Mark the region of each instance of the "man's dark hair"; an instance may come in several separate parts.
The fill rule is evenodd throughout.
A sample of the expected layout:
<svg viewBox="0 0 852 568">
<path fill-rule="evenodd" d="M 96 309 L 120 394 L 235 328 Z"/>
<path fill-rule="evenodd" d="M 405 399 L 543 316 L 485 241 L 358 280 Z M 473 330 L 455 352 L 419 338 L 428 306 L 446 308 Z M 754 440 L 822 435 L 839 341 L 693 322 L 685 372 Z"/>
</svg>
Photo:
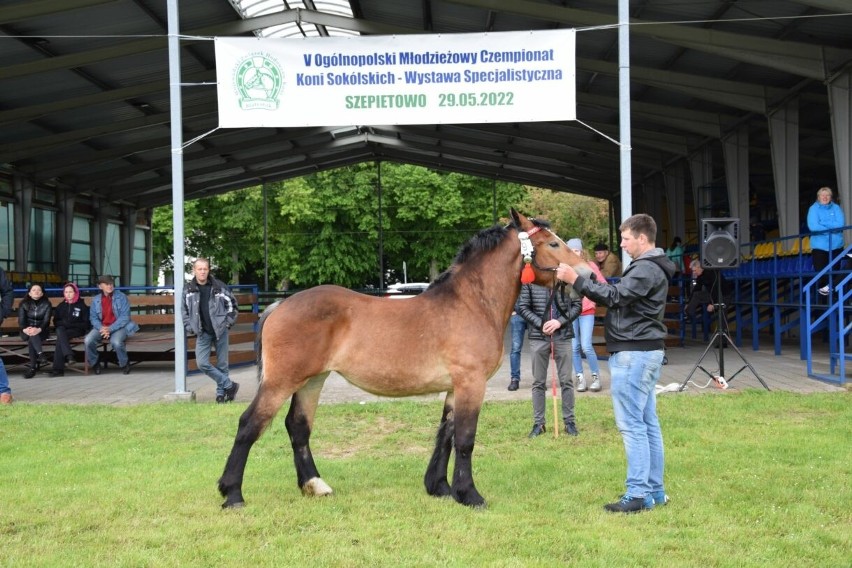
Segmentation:
<svg viewBox="0 0 852 568">
<path fill-rule="evenodd" d="M 654 244 L 656 243 L 657 226 L 655 221 L 650 215 L 644 214 L 636 214 L 625 220 L 619 227 L 619 231 L 629 230 L 635 238 L 641 234 L 645 235 L 649 243 Z"/>
</svg>

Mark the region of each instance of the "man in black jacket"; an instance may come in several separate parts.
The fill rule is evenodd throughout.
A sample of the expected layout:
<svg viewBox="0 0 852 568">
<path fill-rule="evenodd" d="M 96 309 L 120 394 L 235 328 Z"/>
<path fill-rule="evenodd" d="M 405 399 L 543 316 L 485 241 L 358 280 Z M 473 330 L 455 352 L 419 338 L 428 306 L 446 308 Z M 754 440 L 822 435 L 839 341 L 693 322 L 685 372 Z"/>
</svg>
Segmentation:
<svg viewBox="0 0 852 568">
<path fill-rule="evenodd" d="M 574 396 L 572 350 L 573 327 L 571 322 L 580 315 L 582 307 L 581 299 L 577 296 L 573 299 L 557 291 L 551 303 L 551 290 L 534 284 L 523 285 L 516 306 L 518 313 L 527 321 L 533 380 L 531 389 L 532 395 L 534 425 L 529 435 L 530 439 L 545 433 L 545 402 L 547 371 L 551 353 L 554 359 L 561 387 L 563 419 L 566 433 L 573 436 L 578 436 L 574 412 Z"/>
<path fill-rule="evenodd" d="M 655 244 L 657 229 L 655 221 L 648 214 L 636 214 L 621 223 L 621 248 L 633 259 L 617 284 L 599 283 L 580 275 L 569 265 L 561 263 L 557 271 L 558 278 L 572 285 L 577 292 L 608 308 L 605 323 L 605 336 L 607 348 L 611 355 L 608 361 L 611 379 L 611 394 L 616 425 L 622 435 L 627 459 L 626 491 L 619 501 L 604 506 L 606 511 L 628 513 L 666 504 L 669 500 L 663 488 L 664 458 L 663 440 L 656 410 L 656 384 L 660 376 L 668 330 L 663 320 L 670 280 L 676 267 Z"/>
</svg>

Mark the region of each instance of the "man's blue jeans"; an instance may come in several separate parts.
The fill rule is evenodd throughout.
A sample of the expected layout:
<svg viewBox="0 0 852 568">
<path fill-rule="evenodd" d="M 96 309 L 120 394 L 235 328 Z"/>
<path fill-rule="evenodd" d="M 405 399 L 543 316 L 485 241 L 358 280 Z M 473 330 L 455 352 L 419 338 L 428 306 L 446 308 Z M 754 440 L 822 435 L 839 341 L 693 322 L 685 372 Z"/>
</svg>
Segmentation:
<svg viewBox="0 0 852 568">
<path fill-rule="evenodd" d="M 589 368 L 592 374 L 599 375 L 600 371 L 597 356 L 592 343 L 593 336 L 595 315 L 591 314 L 588 315 L 582 315 L 573 321 L 574 337 L 572 340 L 573 358 L 573 366 L 575 374 L 579 374 L 583 372 L 581 353 L 585 353 Z"/>
<path fill-rule="evenodd" d="M 226 330 L 217 341 L 214 335 L 202 330 L 196 340 L 196 361 L 199 369 L 217 383 L 216 396 L 223 395 L 226 388 L 230 388 L 232 383 L 229 377 L 228 352 L 229 348 L 229 334 Z M 211 349 L 215 346 L 216 360 L 215 366 L 210 363 Z"/>
<path fill-rule="evenodd" d="M 99 357 L 99 348 L 102 342 L 102 338 L 99 329 L 93 328 L 86 336 L 84 341 L 85 345 L 87 361 L 90 366 L 94 366 L 98 363 Z M 125 343 L 127 335 L 126 330 L 123 328 L 110 333 L 109 341 L 117 356 L 119 368 L 127 365 L 128 361 L 128 357 Z"/>
<path fill-rule="evenodd" d="M 523 346 L 524 336 L 527 325 L 525 320 L 519 315 L 513 314 L 510 320 L 512 344 L 510 354 L 510 380 L 520 380 L 521 350 Z"/>
<path fill-rule="evenodd" d="M 663 441 L 656 410 L 656 384 L 660 376 L 664 350 L 648 351 L 621 351 L 610 356 L 611 392 L 616 426 L 622 435 L 627 460 L 626 495 L 632 498 L 643 497 L 652 492 L 663 491 L 664 457 Z"/>
</svg>

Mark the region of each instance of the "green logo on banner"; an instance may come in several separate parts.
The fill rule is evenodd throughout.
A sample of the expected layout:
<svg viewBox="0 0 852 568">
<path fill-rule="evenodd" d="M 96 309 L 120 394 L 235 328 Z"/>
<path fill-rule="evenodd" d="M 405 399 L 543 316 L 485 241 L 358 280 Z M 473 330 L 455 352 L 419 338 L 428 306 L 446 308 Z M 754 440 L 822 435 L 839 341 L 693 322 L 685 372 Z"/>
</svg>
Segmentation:
<svg viewBox="0 0 852 568">
<path fill-rule="evenodd" d="M 276 110 L 280 103 L 278 99 L 283 83 L 283 73 L 277 61 L 267 54 L 252 54 L 243 59 L 237 66 L 234 76 L 234 85 L 239 95 L 239 105 L 242 110 Z"/>
</svg>

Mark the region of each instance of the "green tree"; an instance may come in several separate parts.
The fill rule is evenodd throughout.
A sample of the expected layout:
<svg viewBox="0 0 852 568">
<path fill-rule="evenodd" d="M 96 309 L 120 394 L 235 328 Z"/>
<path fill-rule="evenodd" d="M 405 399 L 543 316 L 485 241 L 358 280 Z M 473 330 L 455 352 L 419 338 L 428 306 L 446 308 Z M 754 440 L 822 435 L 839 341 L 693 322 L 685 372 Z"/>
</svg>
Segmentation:
<svg viewBox="0 0 852 568">
<path fill-rule="evenodd" d="M 380 279 L 379 242 L 381 246 L 385 285 L 403 280 L 403 264 L 409 281 L 429 281 L 450 265 L 460 245 L 479 230 L 505 220 L 510 206 L 550 219 L 561 234 L 589 239 L 592 231 L 604 234 L 606 207 L 596 200 L 574 196 L 572 200 L 554 196 L 553 192 L 459 174 L 435 171 L 412 165 L 385 162 L 359 164 L 266 185 L 269 287 L 280 289 L 302 288 L 329 283 L 355 288 L 377 287 Z M 254 187 L 184 203 L 186 251 L 188 257 L 205 256 L 211 258 L 218 276 L 234 283 L 264 282 L 264 242 L 263 187 Z M 154 212 L 153 240 L 156 265 L 168 270 L 172 263 L 172 208 L 163 206 Z"/>
</svg>

